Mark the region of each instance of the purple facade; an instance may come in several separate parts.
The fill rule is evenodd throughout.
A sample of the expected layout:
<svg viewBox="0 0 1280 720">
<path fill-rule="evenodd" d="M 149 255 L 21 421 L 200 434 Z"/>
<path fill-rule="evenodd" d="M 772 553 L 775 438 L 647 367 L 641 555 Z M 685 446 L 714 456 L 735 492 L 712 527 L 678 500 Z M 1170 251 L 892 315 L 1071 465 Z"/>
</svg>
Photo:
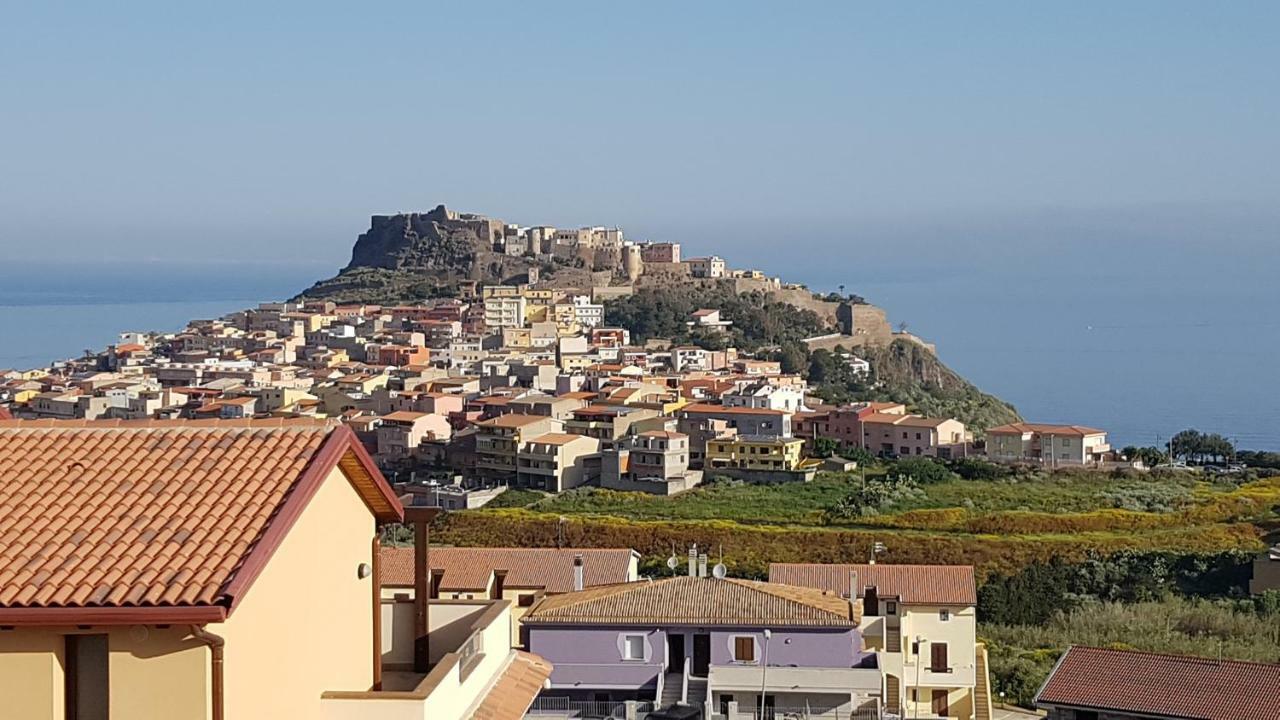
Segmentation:
<svg viewBox="0 0 1280 720">
<path fill-rule="evenodd" d="M 553 690 L 576 691 L 604 690 L 635 691 L 642 697 L 655 690 L 659 674 L 683 672 L 686 658 L 695 675 L 704 674 L 695 664 L 729 665 L 734 663 L 733 649 L 737 638 L 749 636 L 755 640 L 754 663 L 764 661 L 764 636 L 762 627 L 733 628 L 590 626 L 528 626 L 529 650 L 547 659 L 555 666 L 551 679 Z M 801 629 L 771 628 L 767 659 L 769 667 L 849 668 L 858 666 L 870 653 L 864 652 L 861 634 L 852 628 L 807 628 Z M 632 659 L 627 654 L 635 654 L 636 646 L 624 647 L 627 637 L 642 636 L 643 657 Z M 670 646 L 672 636 L 681 636 L 674 642 L 675 650 Z"/>
</svg>

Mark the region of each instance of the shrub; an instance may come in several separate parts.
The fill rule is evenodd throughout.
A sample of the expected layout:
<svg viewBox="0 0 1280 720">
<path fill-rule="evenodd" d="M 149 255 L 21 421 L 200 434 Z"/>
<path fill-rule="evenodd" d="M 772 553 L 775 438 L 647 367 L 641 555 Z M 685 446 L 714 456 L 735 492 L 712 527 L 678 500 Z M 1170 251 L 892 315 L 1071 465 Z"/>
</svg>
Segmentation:
<svg viewBox="0 0 1280 720">
<path fill-rule="evenodd" d="M 924 485 L 938 483 L 953 479 L 954 475 L 946 466 L 935 460 L 923 457 L 911 457 L 895 461 L 890 468 L 890 473 L 911 478 L 916 482 Z"/>
</svg>

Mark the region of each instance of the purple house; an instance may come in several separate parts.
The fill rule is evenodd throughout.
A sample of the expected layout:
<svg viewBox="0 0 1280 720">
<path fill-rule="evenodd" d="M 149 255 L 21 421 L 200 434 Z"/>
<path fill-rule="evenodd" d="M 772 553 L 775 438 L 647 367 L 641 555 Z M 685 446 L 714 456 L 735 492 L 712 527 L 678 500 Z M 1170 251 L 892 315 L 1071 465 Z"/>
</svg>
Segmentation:
<svg viewBox="0 0 1280 720">
<path fill-rule="evenodd" d="M 857 627 L 861 608 L 834 593 L 808 588 L 742 580 L 683 576 L 600 587 L 544 598 L 521 620 L 528 633 L 529 650 L 549 660 L 555 668 L 543 696 L 590 702 L 647 701 L 662 707 L 677 704 L 703 705 L 705 717 L 753 716 L 763 700 L 764 717 L 789 712 L 848 714 L 858 709 L 878 707 L 882 680 L 875 654 L 865 650 Z"/>
</svg>

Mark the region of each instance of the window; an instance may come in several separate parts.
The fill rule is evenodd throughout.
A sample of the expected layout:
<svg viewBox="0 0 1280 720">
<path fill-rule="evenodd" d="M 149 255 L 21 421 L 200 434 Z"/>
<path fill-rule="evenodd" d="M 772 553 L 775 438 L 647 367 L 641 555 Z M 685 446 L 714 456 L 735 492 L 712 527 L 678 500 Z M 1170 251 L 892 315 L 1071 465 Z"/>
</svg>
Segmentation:
<svg viewBox="0 0 1280 720">
<path fill-rule="evenodd" d="M 897 611 L 897 601 L 886 601 L 886 607 L 885 611 L 886 615 L 896 615 Z"/>
<path fill-rule="evenodd" d="M 645 653 L 644 635 L 627 635 L 623 637 L 623 659 L 643 661 Z"/>
<path fill-rule="evenodd" d="M 109 692 L 108 635 L 69 635 L 65 637 L 65 651 L 66 667 L 64 675 L 66 718 L 70 720 L 106 720 L 108 716 Z"/>
<path fill-rule="evenodd" d="M 939 614 L 939 620 L 943 622 L 948 622 L 951 618 L 951 613 L 949 609 L 942 609 Z"/>
<path fill-rule="evenodd" d="M 740 663 L 755 663 L 755 640 L 753 636 L 738 636 L 733 638 L 733 653 L 734 661 Z"/>
<path fill-rule="evenodd" d="M 1069 440 L 1064 438 L 1061 442 L 1061 446 L 1065 448 L 1070 446 L 1070 444 Z"/>
</svg>

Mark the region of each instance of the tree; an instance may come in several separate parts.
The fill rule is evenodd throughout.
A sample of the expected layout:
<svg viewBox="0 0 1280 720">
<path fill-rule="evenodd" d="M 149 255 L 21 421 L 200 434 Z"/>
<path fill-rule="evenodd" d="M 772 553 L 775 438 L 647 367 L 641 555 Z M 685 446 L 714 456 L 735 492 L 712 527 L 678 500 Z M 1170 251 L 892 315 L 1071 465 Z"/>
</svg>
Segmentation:
<svg viewBox="0 0 1280 720">
<path fill-rule="evenodd" d="M 925 457 L 912 457 L 898 460 L 892 465 L 891 474 L 908 477 L 923 485 L 942 482 L 953 479 L 955 475 L 941 463 Z"/>
<path fill-rule="evenodd" d="M 814 439 L 812 446 L 812 452 L 814 457 L 823 458 L 828 458 L 836 454 L 839 450 L 839 442 L 833 439 L 824 437 L 819 437 Z"/>
</svg>

